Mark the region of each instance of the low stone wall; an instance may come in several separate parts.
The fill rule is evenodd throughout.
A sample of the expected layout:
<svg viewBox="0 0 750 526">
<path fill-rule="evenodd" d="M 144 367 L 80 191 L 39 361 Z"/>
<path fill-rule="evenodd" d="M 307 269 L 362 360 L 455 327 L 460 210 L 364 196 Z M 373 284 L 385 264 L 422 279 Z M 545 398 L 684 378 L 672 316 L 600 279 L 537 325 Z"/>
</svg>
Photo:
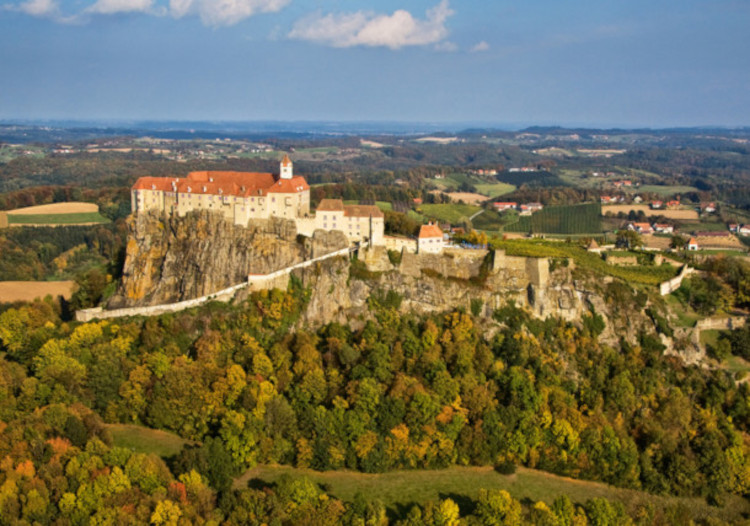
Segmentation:
<svg viewBox="0 0 750 526">
<path fill-rule="evenodd" d="M 293 271 L 301 268 L 305 268 L 318 262 L 337 256 L 348 256 L 350 249 L 344 248 L 313 259 L 308 260 L 274 272 L 269 274 L 248 276 L 247 282 L 241 283 L 205 296 L 175 303 L 150 306 L 105 310 L 100 307 L 76 311 L 75 317 L 77 321 L 86 322 L 96 319 L 104 319 L 131 316 L 153 316 L 171 312 L 175 312 L 199 306 L 210 301 L 230 301 L 238 291 L 247 287 L 251 290 L 263 290 L 286 285 L 281 281 Z"/>
<path fill-rule="evenodd" d="M 675 291 L 680 287 L 682 282 L 685 277 L 694 272 L 694 270 L 686 265 L 684 265 L 679 273 L 676 277 L 664 282 L 660 283 L 660 295 L 664 296 L 669 294 Z"/>
<path fill-rule="evenodd" d="M 417 239 L 404 238 L 391 236 L 383 236 L 384 244 L 387 250 L 394 250 L 400 252 L 403 250 L 410 253 L 417 253 Z"/>
<path fill-rule="evenodd" d="M 717 318 L 706 318 L 697 322 L 695 328 L 698 330 L 731 330 L 745 326 L 746 322 L 746 318 L 741 316 L 731 316 L 733 317 Z"/>
</svg>

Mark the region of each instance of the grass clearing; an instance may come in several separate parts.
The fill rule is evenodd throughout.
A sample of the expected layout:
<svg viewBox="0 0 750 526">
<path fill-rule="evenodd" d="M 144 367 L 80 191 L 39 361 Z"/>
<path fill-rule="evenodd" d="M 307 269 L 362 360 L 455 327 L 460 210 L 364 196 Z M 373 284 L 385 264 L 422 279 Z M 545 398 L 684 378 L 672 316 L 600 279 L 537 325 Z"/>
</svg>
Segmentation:
<svg viewBox="0 0 750 526">
<path fill-rule="evenodd" d="M 693 192 L 700 192 L 697 188 L 685 185 L 643 185 L 638 188 L 639 192 L 655 193 L 663 197 L 667 197 L 675 194 Z"/>
<path fill-rule="evenodd" d="M 516 188 L 514 185 L 506 183 L 499 182 L 497 183 L 479 183 L 474 185 L 478 193 L 482 194 L 491 198 L 507 194 L 513 192 Z"/>
<path fill-rule="evenodd" d="M 8 214 L 8 224 L 11 225 L 74 225 L 108 223 L 110 220 L 103 216 L 98 212 L 85 212 L 83 213 L 49 214 L 40 214 L 36 215 L 26 214 Z"/>
<path fill-rule="evenodd" d="M 430 218 L 445 222 L 458 223 L 465 219 L 467 219 L 477 212 L 483 209 L 477 206 L 461 204 L 424 204 L 420 206 L 421 215 L 428 219 Z"/>
<path fill-rule="evenodd" d="M 152 453 L 162 457 L 169 457 L 178 454 L 184 445 L 188 444 L 191 442 L 171 433 L 164 431 L 136 425 L 122 424 L 107 424 L 106 428 L 110 433 L 113 439 L 114 445 L 132 450 L 141 453 Z"/>
<path fill-rule="evenodd" d="M 58 214 L 73 214 L 98 212 L 98 207 L 95 203 L 81 202 L 63 202 L 59 203 L 55 203 L 25 207 L 7 211 L 8 215 L 35 215 Z"/>
<path fill-rule="evenodd" d="M 649 205 L 641 204 L 624 204 L 622 205 L 606 205 L 602 207 L 602 214 L 605 215 L 610 213 L 615 216 L 621 212 L 627 214 L 631 211 L 637 212 L 642 211 L 647 216 L 663 216 L 672 219 L 688 221 L 699 221 L 699 215 L 695 210 L 689 209 L 651 209 Z"/>
<path fill-rule="evenodd" d="M 664 297 L 671 311 L 675 314 L 678 327 L 685 327 L 690 328 L 694 327 L 697 321 L 704 318 L 687 305 L 683 304 L 674 294 L 670 294 Z"/>
<path fill-rule="evenodd" d="M 243 487 L 249 482 L 271 484 L 283 475 L 304 476 L 321 485 L 331 494 L 350 503 L 357 493 L 362 493 L 373 499 L 380 499 L 392 513 L 400 516 L 414 503 L 433 501 L 450 497 L 460 505 L 466 504 L 468 499 L 476 499 L 479 489 L 505 489 L 518 500 L 544 501 L 550 505 L 558 496 L 567 495 L 575 502 L 583 504 L 591 498 L 600 497 L 622 502 L 631 512 L 637 510 L 639 506 L 648 504 L 662 509 L 677 505 L 687 508 L 693 518 L 713 517 L 730 520 L 750 511 L 750 505 L 739 496 L 729 496 L 724 507 L 711 507 L 701 498 L 681 498 L 656 496 L 644 492 L 617 488 L 601 483 L 573 479 L 535 470 L 519 467 L 514 475 L 501 475 L 489 467 L 463 467 L 459 466 L 438 470 L 398 471 L 380 474 L 369 474 L 347 471 L 318 472 L 307 469 L 299 469 L 286 466 L 257 466 L 235 480 L 235 488 Z"/>
</svg>

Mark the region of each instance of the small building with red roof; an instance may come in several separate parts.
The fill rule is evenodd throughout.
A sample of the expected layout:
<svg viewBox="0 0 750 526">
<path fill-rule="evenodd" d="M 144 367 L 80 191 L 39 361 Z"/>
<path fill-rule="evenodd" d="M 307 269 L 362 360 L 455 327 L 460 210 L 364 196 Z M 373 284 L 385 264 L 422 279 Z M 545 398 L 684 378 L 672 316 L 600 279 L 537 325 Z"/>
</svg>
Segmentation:
<svg viewBox="0 0 750 526">
<path fill-rule="evenodd" d="M 692 251 L 697 251 L 699 250 L 699 246 L 697 241 L 695 237 L 691 237 L 688 242 L 687 245 L 687 250 Z"/>
<path fill-rule="evenodd" d="M 432 253 L 434 254 L 441 253 L 445 244 L 443 231 L 436 224 L 429 223 L 429 224 L 421 226 L 418 238 L 417 249 L 418 253 Z"/>
</svg>

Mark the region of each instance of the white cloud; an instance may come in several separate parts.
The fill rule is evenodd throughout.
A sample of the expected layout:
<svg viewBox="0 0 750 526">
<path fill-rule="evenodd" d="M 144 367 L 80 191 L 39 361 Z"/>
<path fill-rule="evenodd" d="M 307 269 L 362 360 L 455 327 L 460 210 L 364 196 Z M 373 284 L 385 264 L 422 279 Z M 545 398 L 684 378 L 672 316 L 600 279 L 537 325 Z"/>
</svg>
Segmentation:
<svg viewBox="0 0 750 526">
<path fill-rule="evenodd" d="M 361 11 L 360 12 L 322 15 L 317 13 L 297 21 L 288 36 L 294 39 L 306 40 L 337 47 L 350 47 L 360 45 L 373 47 L 380 46 L 396 49 L 406 46 L 415 46 L 441 43 L 447 36 L 448 30 L 444 23 L 454 12 L 448 7 L 448 0 L 442 0 L 439 4 L 427 11 L 425 20 L 415 19 L 408 11 L 398 10 L 390 15 Z"/>
<path fill-rule="evenodd" d="M 470 51 L 473 52 L 481 52 L 489 50 L 490 48 L 489 44 L 485 41 L 481 41 L 472 47 Z"/>
<path fill-rule="evenodd" d="M 87 13 L 109 15 L 121 13 L 151 13 L 153 10 L 153 0 L 98 0 L 84 11 Z"/>
<path fill-rule="evenodd" d="M 17 5 L 6 5 L 5 8 L 10 10 L 22 12 L 28 15 L 36 17 L 49 17 L 54 18 L 59 16 L 59 6 L 56 0 L 27 0 L 27 1 Z"/>
<path fill-rule="evenodd" d="M 170 12 L 176 19 L 189 15 L 198 15 L 204 24 L 211 27 L 230 26 L 259 13 L 278 12 L 292 0 L 170 0 L 169 5 Z"/>
</svg>

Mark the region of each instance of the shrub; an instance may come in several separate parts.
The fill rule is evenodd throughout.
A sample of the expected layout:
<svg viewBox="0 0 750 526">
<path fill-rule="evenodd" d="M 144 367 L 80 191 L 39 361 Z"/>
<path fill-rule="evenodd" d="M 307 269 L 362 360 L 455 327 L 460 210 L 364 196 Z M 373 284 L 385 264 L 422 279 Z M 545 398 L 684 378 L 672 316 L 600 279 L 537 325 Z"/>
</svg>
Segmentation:
<svg viewBox="0 0 750 526">
<path fill-rule="evenodd" d="M 516 471 L 516 466 L 514 462 L 508 459 L 507 459 L 499 463 L 494 466 L 495 471 L 501 474 L 506 475 L 513 475 Z"/>
</svg>

